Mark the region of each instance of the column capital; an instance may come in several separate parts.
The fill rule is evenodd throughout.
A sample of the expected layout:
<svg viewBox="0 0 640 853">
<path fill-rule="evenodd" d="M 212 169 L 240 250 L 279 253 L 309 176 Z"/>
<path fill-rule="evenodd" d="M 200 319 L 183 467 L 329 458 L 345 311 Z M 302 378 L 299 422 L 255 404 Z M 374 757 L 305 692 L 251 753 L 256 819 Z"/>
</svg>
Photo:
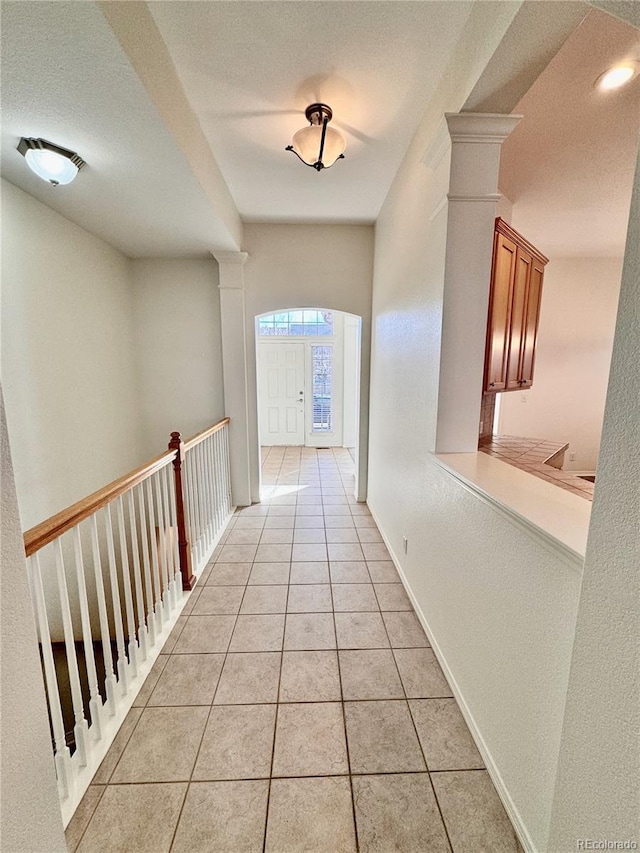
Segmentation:
<svg viewBox="0 0 640 853">
<path fill-rule="evenodd" d="M 510 134 L 521 120 L 522 115 L 491 113 L 444 113 L 452 143 L 501 144 Z"/>
<path fill-rule="evenodd" d="M 244 264 L 248 258 L 248 253 L 244 252 L 213 251 L 212 254 L 219 264 L 225 264 L 244 265 Z"/>
</svg>

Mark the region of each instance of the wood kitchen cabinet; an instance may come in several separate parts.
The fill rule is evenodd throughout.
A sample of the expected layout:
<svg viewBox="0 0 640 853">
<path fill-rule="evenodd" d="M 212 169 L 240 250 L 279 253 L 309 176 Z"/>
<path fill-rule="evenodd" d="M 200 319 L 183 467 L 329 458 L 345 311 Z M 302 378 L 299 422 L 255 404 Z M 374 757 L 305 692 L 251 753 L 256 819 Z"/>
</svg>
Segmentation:
<svg viewBox="0 0 640 853">
<path fill-rule="evenodd" d="M 502 219 L 497 217 L 495 226 L 485 365 L 484 393 L 517 390 L 532 386 L 537 332 L 544 271 L 548 259 Z"/>
</svg>

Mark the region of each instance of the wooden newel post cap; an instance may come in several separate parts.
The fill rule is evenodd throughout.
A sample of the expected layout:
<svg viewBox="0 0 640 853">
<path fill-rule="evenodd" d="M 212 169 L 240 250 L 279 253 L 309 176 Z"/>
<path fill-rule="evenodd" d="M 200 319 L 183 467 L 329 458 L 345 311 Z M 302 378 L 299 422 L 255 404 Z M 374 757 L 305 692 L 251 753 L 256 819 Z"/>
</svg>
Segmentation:
<svg viewBox="0 0 640 853">
<path fill-rule="evenodd" d="M 177 431 L 172 431 L 170 441 L 168 445 L 168 449 L 180 451 L 178 457 L 179 461 L 183 461 L 184 457 L 183 443 L 181 437 L 181 433 Z"/>
</svg>

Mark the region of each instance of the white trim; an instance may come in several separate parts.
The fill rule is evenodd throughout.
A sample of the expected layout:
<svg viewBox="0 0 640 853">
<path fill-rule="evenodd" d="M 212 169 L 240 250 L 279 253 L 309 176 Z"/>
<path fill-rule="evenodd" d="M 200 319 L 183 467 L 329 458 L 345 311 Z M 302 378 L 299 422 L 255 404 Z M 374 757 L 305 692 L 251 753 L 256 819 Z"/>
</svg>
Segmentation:
<svg viewBox="0 0 640 853">
<path fill-rule="evenodd" d="M 448 194 L 445 194 L 441 200 L 434 209 L 429 218 L 430 222 L 434 221 L 439 214 L 445 209 L 448 204 L 449 200 Z"/>
<path fill-rule="evenodd" d="M 446 198 L 451 202 L 489 202 L 495 204 L 502 198 L 501 194 L 497 193 L 472 195 L 448 193 Z"/>
<path fill-rule="evenodd" d="M 367 502 L 367 504 L 413 606 L 416 614 L 429 640 L 432 649 L 444 673 L 446 679 L 456 700 L 474 741 L 480 753 L 488 773 L 518 837 L 526 853 L 538 853 L 518 809 L 513 801 L 506 785 L 487 745 L 464 698 L 461 690 L 434 635 L 418 601 L 411 588 L 398 559 L 383 529 L 379 518 L 373 506 Z"/>
<path fill-rule="evenodd" d="M 450 150 L 451 142 L 446 121 L 443 116 L 422 158 L 422 163 L 429 169 L 435 172 L 446 153 Z"/>
<path fill-rule="evenodd" d="M 452 142 L 457 143 L 488 144 L 501 144 L 511 133 L 523 116 L 515 114 L 483 113 L 445 113 L 445 117 Z"/>
<path fill-rule="evenodd" d="M 213 256 L 219 264 L 229 264 L 244 265 L 249 256 L 247 252 L 238 252 L 217 251 L 212 252 Z"/>
</svg>

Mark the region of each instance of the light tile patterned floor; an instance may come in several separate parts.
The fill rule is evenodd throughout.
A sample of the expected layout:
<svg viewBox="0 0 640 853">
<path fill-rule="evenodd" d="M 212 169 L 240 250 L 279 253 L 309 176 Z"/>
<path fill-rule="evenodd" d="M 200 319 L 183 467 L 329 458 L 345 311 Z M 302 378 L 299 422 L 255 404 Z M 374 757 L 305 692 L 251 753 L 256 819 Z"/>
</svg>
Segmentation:
<svg viewBox="0 0 640 853">
<path fill-rule="evenodd" d="M 66 833 L 70 851 L 105 853 L 296 853 L 300 851 L 388 853 L 518 853 L 519 844 L 367 507 L 353 500 L 353 461 L 347 449 L 265 448 L 263 454 L 264 502 L 237 512 L 118 736 Z"/>
</svg>

